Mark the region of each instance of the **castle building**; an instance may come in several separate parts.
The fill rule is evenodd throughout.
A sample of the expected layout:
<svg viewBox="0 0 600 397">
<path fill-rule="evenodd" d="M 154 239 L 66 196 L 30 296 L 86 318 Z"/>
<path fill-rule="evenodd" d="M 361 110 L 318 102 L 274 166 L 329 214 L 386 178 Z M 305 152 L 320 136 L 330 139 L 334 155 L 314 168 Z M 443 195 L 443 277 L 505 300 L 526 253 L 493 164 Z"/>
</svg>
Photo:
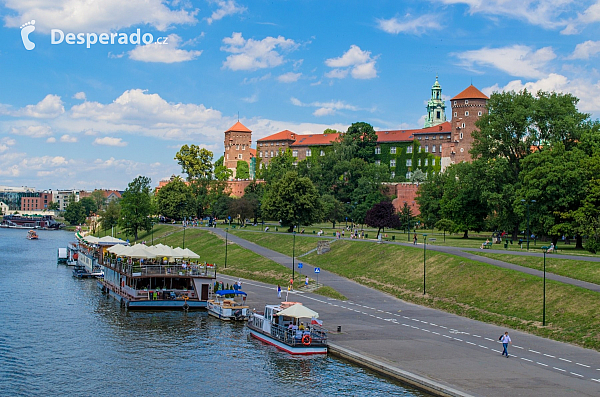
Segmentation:
<svg viewBox="0 0 600 397">
<path fill-rule="evenodd" d="M 292 145 L 296 140 L 296 134 L 288 130 L 284 130 L 275 134 L 257 140 L 257 147 L 256 149 L 258 158 L 261 160 L 261 165 L 268 166 L 268 165 L 272 158 L 278 156 L 281 151 L 284 151 Z"/>
<path fill-rule="evenodd" d="M 252 138 L 252 131 L 250 130 L 238 121 L 238 122 L 226 131 L 225 130 L 224 145 L 225 150 L 224 155 L 224 166 L 233 172 L 233 178 L 237 177 L 236 176 L 237 165 L 239 161 L 245 161 L 250 165 L 254 156 L 251 150 Z"/>
<path fill-rule="evenodd" d="M 431 93 L 431 97 L 428 102 L 426 109 L 427 109 L 427 115 L 426 120 L 424 126 L 426 128 L 435 126 L 440 124 L 446 121 L 445 110 L 445 101 L 442 100 L 442 91 L 441 86 L 438 81 L 438 76 L 436 76 L 436 80 L 432 88 Z"/>
</svg>

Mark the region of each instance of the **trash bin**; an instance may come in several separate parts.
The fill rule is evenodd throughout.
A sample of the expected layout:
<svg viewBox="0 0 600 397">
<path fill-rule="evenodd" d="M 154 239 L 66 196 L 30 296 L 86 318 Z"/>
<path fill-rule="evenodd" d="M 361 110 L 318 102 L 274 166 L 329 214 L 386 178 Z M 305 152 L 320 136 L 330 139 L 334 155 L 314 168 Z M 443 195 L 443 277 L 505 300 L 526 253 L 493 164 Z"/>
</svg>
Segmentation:
<svg viewBox="0 0 600 397">
<path fill-rule="evenodd" d="M 368 234 L 365 234 L 365 238 L 368 238 Z"/>
<path fill-rule="evenodd" d="M 395 235 L 392 235 L 392 240 L 395 241 Z"/>
<path fill-rule="evenodd" d="M 505 240 L 504 243 L 504 248 L 507 249 L 508 247 L 508 240 Z"/>
<path fill-rule="evenodd" d="M 316 234 L 316 231 L 314 230 L 311 232 L 314 234 Z"/>
<path fill-rule="evenodd" d="M 278 231 L 278 227 L 276 227 L 276 231 Z"/>
</svg>

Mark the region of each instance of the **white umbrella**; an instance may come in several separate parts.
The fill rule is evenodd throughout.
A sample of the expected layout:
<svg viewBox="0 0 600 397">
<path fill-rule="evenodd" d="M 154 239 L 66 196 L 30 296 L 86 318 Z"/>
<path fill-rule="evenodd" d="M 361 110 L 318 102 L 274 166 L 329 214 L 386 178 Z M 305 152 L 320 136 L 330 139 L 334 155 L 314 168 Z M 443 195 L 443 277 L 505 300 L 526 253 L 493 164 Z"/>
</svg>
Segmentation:
<svg viewBox="0 0 600 397">
<path fill-rule="evenodd" d="M 123 239 L 116 238 L 109 236 L 105 236 L 97 240 L 99 243 L 110 244 L 127 244 L 126 241 L 122 240 Z"/>
<path fill-rule="evenodd" d="M 184 257 L 191 259 L 196 259 L 200 258 L 200 256 L 194 252 L 190 250 L 187 248 L 185 248 L 184 251 L 186 254 L 186 256 Z"/>
<path fill-rule="evenodd" d="M 123 255 L 129 248 L 129 247 L 122 245 L 118 244 L 108 248 L 107 251 L 108 252 L 118 255 Z"/>
<path fill-rule="evenodd" d="M 300 304 L 295 304 L 286 309 L 279 312 L 275 315 L 284 316 L 296 318 L 318 318 L 320 314 Z"/>
<path fill-rule="evenodd" d="M 138 258 L 142 259 L 155 258 L 157 255 L 149 250 L 148 249 L 145 245 L 141 244 L 137 244 L 132 247 L 130 247 L 127 251 L 123 253 L 123 255 L 132 258 Z"/>
</svg>

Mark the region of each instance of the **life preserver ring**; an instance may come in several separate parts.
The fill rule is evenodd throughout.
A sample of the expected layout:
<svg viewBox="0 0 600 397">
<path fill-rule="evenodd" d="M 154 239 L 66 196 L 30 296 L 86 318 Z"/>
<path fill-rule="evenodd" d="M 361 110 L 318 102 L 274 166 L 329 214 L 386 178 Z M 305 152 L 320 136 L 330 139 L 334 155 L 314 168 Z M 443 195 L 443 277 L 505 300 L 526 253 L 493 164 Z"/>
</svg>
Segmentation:
<svg viewBox="0 0 600 397">
<path fill-rule="evenodd" d="M 302 344 L 306 346 L 310 346 L 312 340 L 311 336 L 307 334 L 302 337 Z"/>
</svg>

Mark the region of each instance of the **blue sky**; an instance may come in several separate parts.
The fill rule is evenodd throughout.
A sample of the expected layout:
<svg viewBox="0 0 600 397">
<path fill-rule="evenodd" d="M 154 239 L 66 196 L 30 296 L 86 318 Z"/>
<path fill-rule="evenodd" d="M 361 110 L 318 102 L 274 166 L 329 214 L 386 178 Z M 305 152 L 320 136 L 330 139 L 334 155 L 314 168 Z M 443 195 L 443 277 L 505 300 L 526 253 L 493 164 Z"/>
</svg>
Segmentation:
<svg viewBox="0 0 600 397">
<path fill-rule="evenodd" d="M 287 129 L 300 133 L 321 133 L 326 127 L 344 130 L 353 122 L 366 121 L 378 129 L 422 128 L 426 102 L 437 73 L 447 100 L 472 83 L 488 95 L 494 91 L 524 89 L 569 92 L 580 98 L 579 108 L 596 119 L 600 116 L 600 76 L 596 67 L 600 54 L 600 1 L 542 0 L 317 1 L 149 0 L 0 0 L 0 185 L 31 186 L 41 189 L 84 188 L 124 188 L 137 174 L 151 177 L 155 186 L 159 180 L 181 172 L 173 157 L 182 144 L 196 144 L 213 151 L 215 160 L 223 154 L 223 132 L 239 120 L 253 131 L 253 140 Z M 51 30 L 99 38 L 101 33 L 115 34 L 115 44 L 84 44 L 51 43 Z M 153 44 L 118 44 L 118 38 L 136 32 L 152 34 Z M 25 48 L 23 36 L 36 45 L 31 51 Z"/>
</svg>

